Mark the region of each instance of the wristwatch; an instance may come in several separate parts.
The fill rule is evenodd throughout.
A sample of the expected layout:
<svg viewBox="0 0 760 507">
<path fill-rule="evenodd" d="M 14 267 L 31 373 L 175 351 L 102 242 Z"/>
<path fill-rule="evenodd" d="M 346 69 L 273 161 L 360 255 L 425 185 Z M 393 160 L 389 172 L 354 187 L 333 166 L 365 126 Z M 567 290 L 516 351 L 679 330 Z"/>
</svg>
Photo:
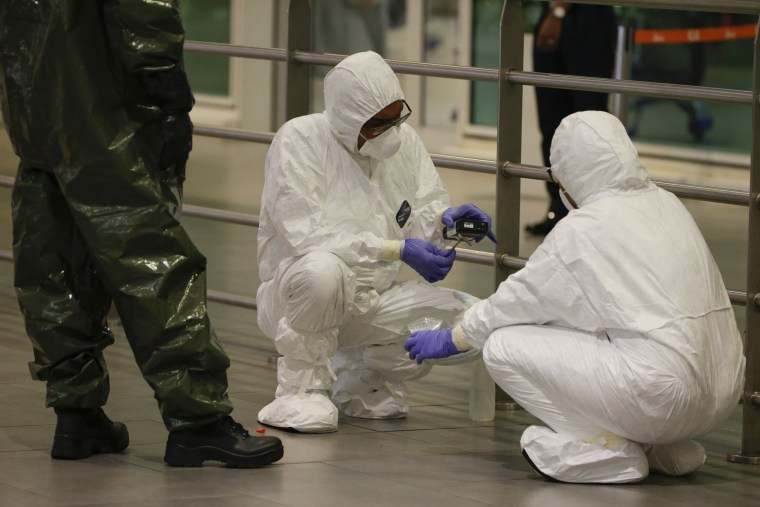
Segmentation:
<svg viewBox="0 0 760 507">
<path fill-rule="evenodd" d="M 560 5 L 553 5 L 552 7 L 551 14 L 555 17 L 559 19 L 560 19 L 564 18 L 567 12 L 566 8 Z"/>
</svg>

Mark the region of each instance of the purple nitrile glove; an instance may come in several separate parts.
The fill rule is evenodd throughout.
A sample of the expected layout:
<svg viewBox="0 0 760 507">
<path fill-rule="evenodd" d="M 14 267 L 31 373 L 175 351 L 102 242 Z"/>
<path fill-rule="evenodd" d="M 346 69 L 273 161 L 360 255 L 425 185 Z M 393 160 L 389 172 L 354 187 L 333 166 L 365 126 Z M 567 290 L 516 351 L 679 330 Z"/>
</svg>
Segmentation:
<svg viewBox="0 0 760 507">
<path fill-rule="evenodd" d="M 405 343 L 405 350 L 409 351 L 409 355 L 410 359 L 415 360 L 419 363 L 426 359 L 443 358 L 456 354 L 459 352 L 453 342 L 451 329 L 444 330 L 425 330 L 413 332 L 411 336 Z"/>
<path fill-rule="evenodd" d="M 445 278 L 450 270 L 456 257 L 455 251 L 449 250 L 441 250 L 427 240 L 412 238 L 405 240 L 401 255 L 401 259 L 423 277 L 427 281 L 431 283 L 439 281 Z"/>
<path fill-rule="evenodd" d="M 464 218 L 482 221 L 488 223 L 488 233 L 485 235 L 495 243 L 499 242 L 491 230 L 491 217 L 473 204 L 468 203 L 455 207 L 449 208 L 443 212 L 441 220 L 446 227 L 453 227 L 455 221 Z M 476 239 L 476 242 L 482 241 L 482 237 Z"/>
</svg>

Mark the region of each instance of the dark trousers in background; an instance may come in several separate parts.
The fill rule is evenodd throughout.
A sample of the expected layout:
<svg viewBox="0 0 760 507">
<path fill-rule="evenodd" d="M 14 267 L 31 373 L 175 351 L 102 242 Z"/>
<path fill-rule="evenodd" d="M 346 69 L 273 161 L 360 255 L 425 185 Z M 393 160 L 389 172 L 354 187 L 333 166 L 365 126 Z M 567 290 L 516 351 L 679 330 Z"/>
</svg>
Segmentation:
<svg viewBox="0 0 760 507">
<path fill-rule="evenodd" d="M 616 18 L 612 6 L 601 6 L 573 4 L 568 10 L 562 24 L 562 31 L 558 47 L 554 52 L 539 52 L 534 45 L 533 50 L 534 71 L 544 73 L 575 75 L 593 77 L 612 77 L 613 71 L 616 41 Z M 542 137 L 542 151 L 545 165 L 550 166 L 550 148 L 553 135 L 563 118 L 575 112 L 586 110 L 607 110 L 608 94 L 536 87 L 539 125 Z M 549 212 L 558 218 L 564 217 L 568 212 L 560 199 L 558 185 L 547 181 L 547 188 L 550 198 Z M 541 23 L 549 11 L 546 7 L 537 26 L 540 27 Z"/>
</svg>

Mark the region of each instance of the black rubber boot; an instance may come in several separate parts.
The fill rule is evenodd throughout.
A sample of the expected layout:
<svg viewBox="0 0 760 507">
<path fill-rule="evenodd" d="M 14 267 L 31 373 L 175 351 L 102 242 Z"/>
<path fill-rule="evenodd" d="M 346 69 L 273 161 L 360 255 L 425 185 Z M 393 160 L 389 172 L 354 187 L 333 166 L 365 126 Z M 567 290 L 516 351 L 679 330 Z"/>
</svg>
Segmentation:
<svg viewBox="0 0 760 507">
<path fill-rule="evenodd" d="M 101 409 L 62 409 L 56 408 L 57 422 L 51 456 L 56 459 L 79 459 L 86 458 L 94 454 L 115 453 L 123 451 L 129 445 L 129 435 L 126 427 L 123 423 L 111 421 Z"/>
<path fill-rule="evenodd" d="M 241 468 L 254 468 L 268 465 L 282 458 L 284 451 L 280 438 L 263 436 L 251 436 L 245 428 L 227 415 L 220 420 L 208 425 L 198 428 L 170 432 L 166 446 L 164 460 L 169 466 L 188 467 L 201 467 L 204 461 L 210 460 L 224 462 L 228 467 Z"/>
</svg>

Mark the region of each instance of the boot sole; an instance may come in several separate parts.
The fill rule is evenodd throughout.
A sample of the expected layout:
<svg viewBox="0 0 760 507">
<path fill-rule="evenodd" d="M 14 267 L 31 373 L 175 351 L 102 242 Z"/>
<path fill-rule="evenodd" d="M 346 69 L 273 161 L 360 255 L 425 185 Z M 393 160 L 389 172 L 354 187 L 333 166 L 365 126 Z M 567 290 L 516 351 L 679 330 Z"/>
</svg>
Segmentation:
<svg viewBox="0 0 760 507">
<path fill-rule="evenodd" d="M 217 461 L 222 462 L 229 468 L 256 468 L 268 465 L 277 461 L 284 456 L 284 449 L 282 445 L 265 450 L 255 455 L 239 455 L 214 447 L 196 447 L 190 448 L 179 444 L 167 449 L 164 458 L 167 465 L 174 467 L 201 467 L 205 461 Z"/>
<path fill-rule="evenodd" d="M 55 435 L 53 445 L 51 452 L 51 457 L 55 459 L 73 460 L 86 458 L 96 454 L 101 454 L 120 453 L 128 446 L 129 442 L 128 435 L 125 439 L 116 442 L 109 440 L 89 439 L 85 439 L 63 435 Z"/>
<path fill-rule="evenodd" d="M 542 477 L 550 482 L 561 483 L 567 483 L 564 481 L 562 481 L 550 476 L 537 467 L 526 451 L 523 448 L 522 453 L 523 456 L 536 473 L 537 473 Z"/>
</svg>

